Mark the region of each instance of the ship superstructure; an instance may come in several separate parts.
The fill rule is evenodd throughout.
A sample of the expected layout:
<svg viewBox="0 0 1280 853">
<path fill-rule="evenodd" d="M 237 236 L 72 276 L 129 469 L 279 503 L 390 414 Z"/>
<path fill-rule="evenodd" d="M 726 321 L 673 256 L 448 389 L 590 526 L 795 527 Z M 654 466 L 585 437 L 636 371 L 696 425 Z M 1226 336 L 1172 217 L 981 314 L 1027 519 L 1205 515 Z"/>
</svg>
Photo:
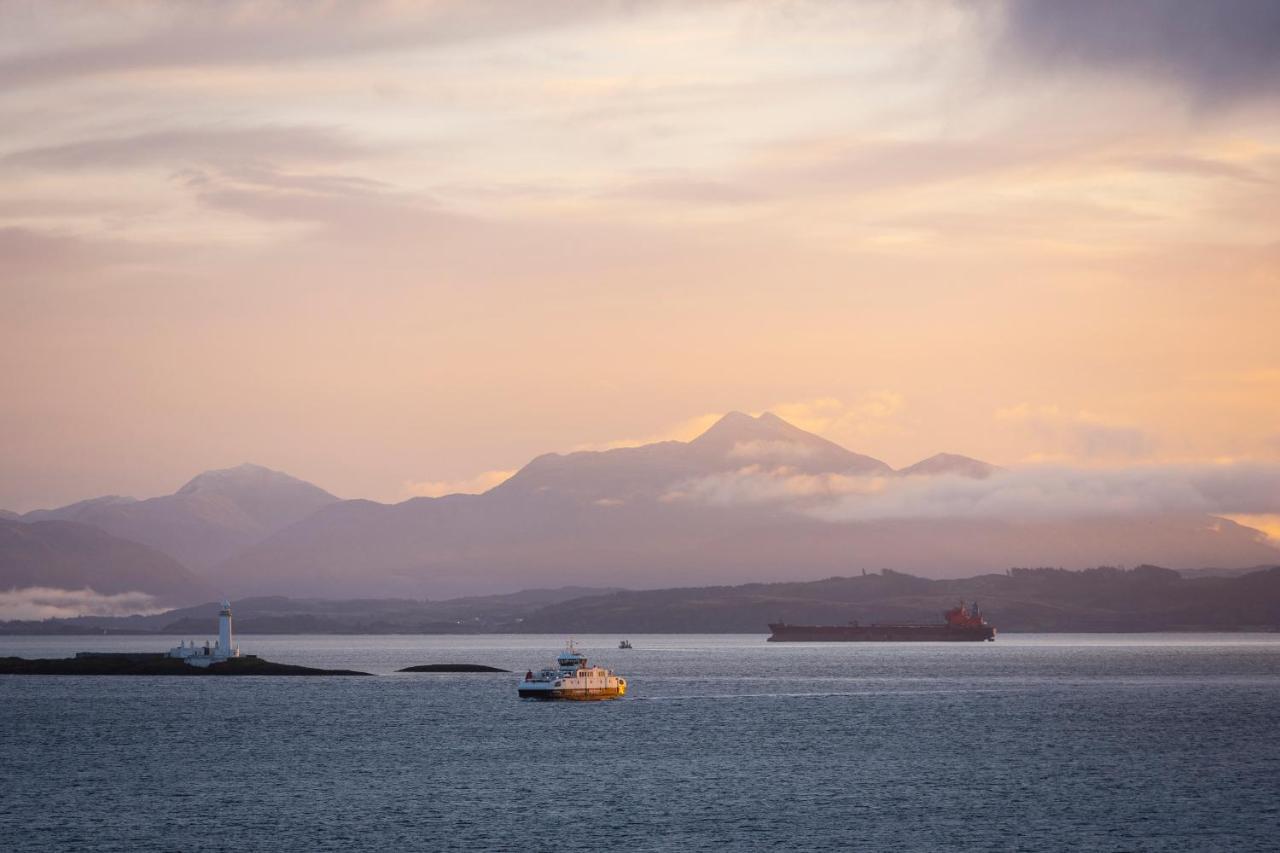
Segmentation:
<svg viewBox="0 0 1280 853">
<path fill-rule="evenodd" d="M 219 632 L 217 640 L 212 643 L 206 640 L 202 646 L 198 646 L 195 641 L 184 641 L 177 647 L 171 648 L 167 653 L 167 657 L 183 659 L 185 663 L 193 666 L 204 667 L 233 658 L 241 657 L 240 649 L 233 642 L 231 606 L 229 600 L 223 599 L 219 616 Z"/>
<path fill-rule="evenodd" d="M 967 606 L 962 600 L 958 606 L 945 612 L 943 624 L 933 625 L 891 624 L 860 625 L 856 622 L 845 625 L 823 626 L 789 625 L 783 622 L 771 623 L 769 627 L 772 633 L 769 642 L 871 642 L 932 641 L 943 642 L 966 641 L 994 641 L 997 630 L 984 619 L 976 603 Z"/>
<path fill-rule="evenodd" d="M 518 689 L 519 697 L 528 699 L 551 700 L 590 701 L 620 698 L 626 694 L 627 681 L 612 671 L 602 667 L 588 665 L 588 660 L 570 643 L 568 648 L 559 654 L 554 667 L 545 668 L 537 672 L 528 671 Z"/>
</svg>

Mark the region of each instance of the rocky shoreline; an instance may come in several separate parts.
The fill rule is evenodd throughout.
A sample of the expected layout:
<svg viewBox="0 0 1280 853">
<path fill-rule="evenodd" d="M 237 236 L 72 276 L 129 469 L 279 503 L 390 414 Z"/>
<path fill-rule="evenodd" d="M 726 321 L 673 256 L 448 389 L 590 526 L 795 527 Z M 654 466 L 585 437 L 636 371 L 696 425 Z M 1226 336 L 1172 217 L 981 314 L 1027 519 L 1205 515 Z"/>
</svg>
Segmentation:
<svg viewBox="0 0 1280 853">
<path fill-rule="evenodd" d="M 234 658 L 205 667 L 191 666 L 179 659 L 158 653 L 83 653 L 74 658 L 28 659 L 17 657 L 0 657 L 0 675 L 70 675 L 93 676 L 366 676 L 370 673 L 341 669 L 322 669 L 271 662 L 251 655 Z"/>
</svg>

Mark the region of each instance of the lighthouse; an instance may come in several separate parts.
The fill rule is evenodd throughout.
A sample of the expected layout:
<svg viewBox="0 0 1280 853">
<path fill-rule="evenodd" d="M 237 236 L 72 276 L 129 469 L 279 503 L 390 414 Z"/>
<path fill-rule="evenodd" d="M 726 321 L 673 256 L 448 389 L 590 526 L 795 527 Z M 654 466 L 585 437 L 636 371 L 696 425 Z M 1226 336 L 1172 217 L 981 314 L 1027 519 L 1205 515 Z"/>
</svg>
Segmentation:
<svg viewBox="0 0 1280 853">
<path fill-rule="evenodd" d="M 180 645 L 169 650 L 168 657 L 178 658 L 193 666 L 205 667 L 231 659 L 241 657 L 240 650 L 233 645 L 231 618 L 231 608 L 229 600 L 225 599 L 220 604 L 218 638 L 212 645 L 207 639 L 201 647 L 194 642 L 183 641 Z"/>
<path fill-rule="evenodd" d="M 232 620 L 231 607 L 228 599 L 224 599 L 221 604 L 219 619 L 218 652 L 220 657 L 235 656 L 235 651 L 232 642 L 232 629 L 231 624 Z"/>
</svg>

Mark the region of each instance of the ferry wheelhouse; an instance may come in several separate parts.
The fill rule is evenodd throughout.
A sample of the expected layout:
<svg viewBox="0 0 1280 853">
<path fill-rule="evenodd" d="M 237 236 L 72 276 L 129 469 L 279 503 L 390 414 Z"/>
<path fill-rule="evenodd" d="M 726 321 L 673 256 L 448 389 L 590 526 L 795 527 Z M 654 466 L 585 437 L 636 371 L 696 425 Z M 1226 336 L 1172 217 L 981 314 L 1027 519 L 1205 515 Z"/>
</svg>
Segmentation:
<svg viewBox="0 0 1280 853">
<path fill-rule="evenodd" d="M 568 648 L 559 654 L 554 667 L 545 668 L 537 672 L 529 670 L 519 685 L 518 692 L 521 698 L 543 700 L 592 701 L 619 698 L 626 694 L 627 681 L 610 670 L 597 666 L 589 666 L 587 658 L 570 643 Z"/>
</svg>

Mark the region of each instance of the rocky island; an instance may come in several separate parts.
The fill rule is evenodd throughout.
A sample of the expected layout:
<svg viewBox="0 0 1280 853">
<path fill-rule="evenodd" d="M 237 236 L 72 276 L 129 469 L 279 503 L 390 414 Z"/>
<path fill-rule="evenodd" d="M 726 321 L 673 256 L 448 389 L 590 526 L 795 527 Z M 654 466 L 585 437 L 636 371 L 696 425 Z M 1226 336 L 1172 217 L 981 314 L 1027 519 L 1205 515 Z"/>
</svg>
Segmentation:
<svg viewBox="0 0 1280 853">
<path fill-rule="evenodd" d="M 427 664 L 408 667 L 398 670 L 398 672 L 411 673 L 509 673 L 509 670 L 477 664 L 455 663 L 443 663 L 439 664 Z"/>
<path fill-rule="evenodd" d="M 349 676 L 370 675 L 363 672 L 340 669 L 322 669 L 271 662 L 252 655 L 245 655 L 220 661 L 206 666 L 192 666 L 180 659 L 161 653 L 102 653 L 80 652 L 74 658 L 30 659 L 15 657 L 0 657 L 0 675 L 79 675 L 102 676 L 120 675 L 165 676 Z"/>
<path fill-rule="evenodd" d="M 178 676 L 208 675 L 223 676 L 343 676 L 371 674 L 349 670 L 323 669 L 270 662 L 253 655 L 243 655 L 233 641 L 231 604 L 228 600 L 223 600 L 219 614 L 219 634 L 216 641 L 206 641 L 203 646 L 185 641 L 165 652 L 78 652 L 74 658 L 28 659 L 17 657 L 0 657 L 0 675 L 75 675 L 108 676 L 113 675 Z"/>
</svg>

